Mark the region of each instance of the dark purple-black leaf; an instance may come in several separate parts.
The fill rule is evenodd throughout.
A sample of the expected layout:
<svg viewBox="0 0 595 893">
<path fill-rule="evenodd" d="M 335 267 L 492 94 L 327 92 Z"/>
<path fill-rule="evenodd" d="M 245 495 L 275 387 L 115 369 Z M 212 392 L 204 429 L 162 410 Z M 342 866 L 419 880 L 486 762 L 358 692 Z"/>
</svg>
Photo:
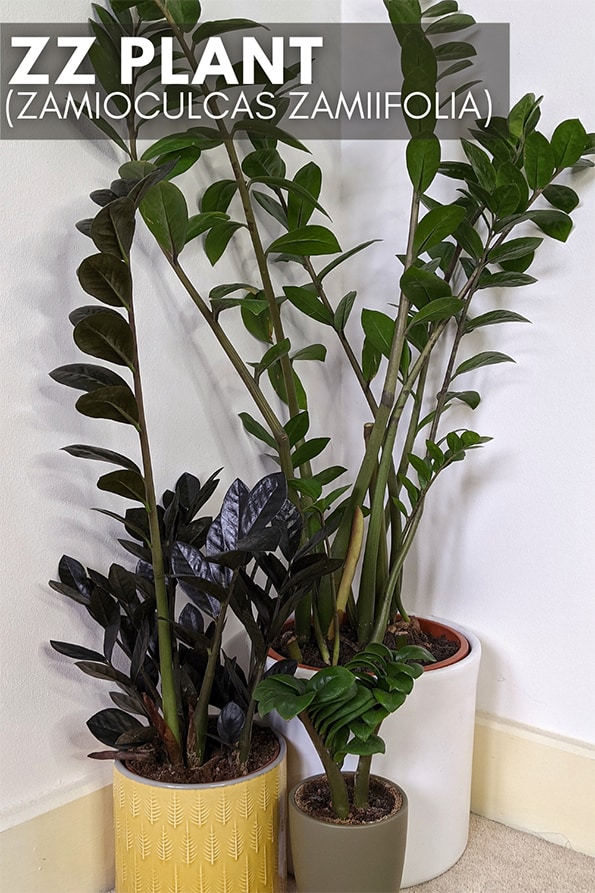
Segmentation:
<svg viewBox="0 0 595 893">
<path fill-rule="evenodd" d="M 102 743 L 112 747 L 116 746 L 118 740 L 122 734 L 142 728 L 142 724 L 135 718 L 121 710 L 113 708 L 106 708 L 93 716 L 87 721 L 87 725 L 92 734 Z"/>
<path fill-rule="evenodd" d="M 284 505 L 287 498 L 287 486 L 285 477 L 281 471 L 269 475 L 261 479 L 250 492 L 245 505 L 241 514 L 241 536 L 245 537 L 254 530 L 259 530 L 267 526 L 276 516 Z"/>
<path fill-rule="evenodd" d="M 68 364 L 52 371 L 49 376 L 59 383 L 72 388 L 89 392 L 106 387 L 116 387 L 127 386 L 123 378 L 111 370 L 94 364 Z"/>
<path fill-rule="evenodd" d="M 232 701 L 224 706 L 219 715 L 217 722 L 217 731 L 220 738 L 223 742 L 229 745 L 235 744 L 238 740 L 244 725 L 245 719 L 245 714 L 239 705 Z"/>
<path fill-rule="evenodd" d="M 50 640 L 50 644 L 53 649 L 59 653 L 75 660 L 105 662 L 103 655 L 97 652 L 78 645 L 54 640 Z"/>
<path fill-rule="evenodd" d="M 69 556 L 63 555 L 59 563 L 59 576 L 61 581 L 66 585 L 79 591 L 84 597 L 89 598 L 91 595 L 91 588 L 89 580 L 82 564 Z"/>
<path fill-rule="evenodd" d="M 287 675 L 294 676 L 297 669 L 298 663 L 296 660 L 288 659 L 283 659 L 275 662 L 265 673 L 265 678 L 275 675 Z"/>
</svg>

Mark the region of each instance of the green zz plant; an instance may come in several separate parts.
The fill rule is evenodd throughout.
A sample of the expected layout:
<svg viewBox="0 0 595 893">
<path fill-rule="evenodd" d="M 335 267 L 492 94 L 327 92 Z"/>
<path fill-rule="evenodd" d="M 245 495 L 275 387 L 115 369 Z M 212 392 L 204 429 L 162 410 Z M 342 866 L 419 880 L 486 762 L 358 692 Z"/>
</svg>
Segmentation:
<svg viewBox="0 0 595 893">
<path fill-rule="evenodd" d="M 318 671 L 308 680 L 284 676 L 272 676 L 260 683 L 255 691 L 260 713 L 264 716 L 275 709 L 286 721 L 298 717 L 306 730 L 322 763 L 329 788 L 333 810 L 339 819 L 347 819 L 352 807 L 365 808 L 369 801 L 370 770 L 373 754 L 385 752 L 385 745 L 378 733 L 383 720 L 402 706 L 413 688 L 414 680 L 422 674 L 423 668 L 419 661 L 434 660 L 426 650 L 417 646 L 405 646 L 395 652 L 380 643 L 371 643 L 344 666 L 328 667 Z M 357 755 L 358 761 L 351 802 L 347 782 L 340 769 L 347 754 Z"/>
<path fill-rule="evenodd" d="M 445 160 L 434 119 L 407 119 L 411 137 L 407 145 L 406 164 L 411 186 L 408 235 L 395 272 L 395 284 L 379 305 L 361 308 L 359 328 L 355 322 L 356 291 L 338 292 L 333 273 L 372 244 L 369 238 L 343 252 L 327 220 L 318 224 L 323 171 L 311 160 L 290 177 L 282 151 L 305 147 L 279 126 L 286 106 L 284 87 L 263 82 L 276 98 L 279 118 L 266 122 L 247 115 L 230 125 L 221 117 L 210 127 L 191 127 L 137 151 L 141 121 L 130 111 L 125 134 L 116 134 L 106 121 L 97 122 L 128 156 L 111 188 L 94 193 L 95 200 L 117 213 L 125 193 L 169 163 L 174 166 L 144 194 L 139 209 L 173 273 L 192 300 L 238 373 L 261 417 L 241 413 L 244 428 L 274 452 L 289 482 L 290 494 L 305 514 L 310 532 L 324 525 L 336 534 L 324 546 L 345 563 L 344 579 L 332 577 L 296 609 L 297 646 L 314 635 L 324 662 L 337 662 L 342 616 L 348 615 L 361 645 L 382 640 L 388 619 L 394 612 L 409 617 L 401 575 L 432 488 L 441 473 L 490 439 L 470 429 L 444 427 L 453 406 L 477 408 L 481 395 L 458 383 L 475 370 L 512 361 L 504 351 L 489 349 L 460 359 L 474 332 L 498 325 L 528 321 L 519 313 L 503 309 L 475 312 L 482 291 L 525 287 L 537 281 L 528 272 L 545 237 L 565 242 L 572 228 L 571 213 L 580 201 L 576 191 L 559 179 L 592 164 L 585 156 L 593 151 L 594 139 L 577 119 L 565 120 L 548 137 L 538 131 L 540 99 L 526 94 L 506 116 L 478 123 L 461 142 L 462 161 Z M 315 409 L 297 372 L 302 361 L 324 361 L 328 349 L 321 344 L 299 341 L 301 316 L 334 334 L 369 412 L 361 463 L 344 486 L 333 485 L 345 468 L 319 466 L 331 438 L 316 428 Z M 384 0 L 403 71 L 403 96 L 420 91 L 430 96 L 472 65 L 475 49 L 469 42 L 450 39 L 474 23 L 454 2 L 433 4 L 416 0 Z M 114 2 L 111 11 L 97 10 L 93 64 L 106 89 L 111 88 L 109 75 L 119 63 L 109 33 L 169 34 L 177 44 L 177 72 L 196 73 L 198 54 L 208 37 L 256 26 L 247 20 L 201 21 L 200 3 Z M 221 283 L 205 296 L 188 274 L 184 258 L 195 251 L 214 266 L 238 237 L 246 238 L 256 272 L 252 280 Z M 183 190 L 171 180 L 197 165 L 206 152 L 228 165 L 225 177 L 209 181 L 200 194 L 198 214 L 190 214 Z M 222 324 L 222 316 L 238 307 L 245 327 L 261 345 L 260 357 L 244 360 Z M 150 68 L 127 88 L 131 100 L 156 73 Z M 355 558 L 363 552 L 359 589 L 354 591 Z M 205 82 L 196 88 L 203 99 L 214 88 Z M 446 199 L 436 185 L 453 186 L 452 199 Z M 450 88 L 462 92 L 476 81 Z"/>
</svg>

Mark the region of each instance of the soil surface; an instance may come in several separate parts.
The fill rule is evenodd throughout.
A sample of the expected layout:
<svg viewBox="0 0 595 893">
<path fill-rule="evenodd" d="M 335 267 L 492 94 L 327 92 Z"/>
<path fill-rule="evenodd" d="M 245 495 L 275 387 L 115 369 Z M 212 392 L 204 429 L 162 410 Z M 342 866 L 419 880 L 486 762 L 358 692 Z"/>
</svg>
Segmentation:
<svg viewBox="0 0 595 893">
<path fill-rule="evenodd" d="M 145 778 L 170 784 L 194 784 L 227 781 L 243 777 L 262 768 L 275 759 L 279 752 L 279 742 L 270 728 L 254 726 L 253 730 L 251 752 L 247 765 L 243 768 L 239 766 L 236 752 L 222 746 L 213 740 L 213 747 L 204 764 L 199 767 L 176 767 L 164 762 L 159 762 L 156 758 L 152 760 L 128 760 L 125 764 L 129 770 Z"/>
<path fill-rule="evenodd" d="M 417 618 L 411 617 L 409 624 L 397 618 L 389 625 L 383 641 L 390 648 L 394 649 L 397 644 L 397 638 L 402 644 L 402 637 L 406 636 L 406 644 L 423 646 L 433 655 L 436 661 L 442 661 L 452 656 L 458 650 L 458 642 L 449 640 L 445 635 L 436 637 L 423 631 Z M 347 624 L 342 628 L 339 664 L 342 665 L 355 656 L 360 649 L 358 644 L 355 630 Z M 320 657 L 316 642 L 310 642 L 300 646 L 303 658 L 300 662 L 307 666 L 321 668 L 325 666 Z M 287 630 L 273 645 L 275 652 L 288 657 L 287 644 L 293 637 L 293 630 Z M 430 662 L 419 661 L 424 665 Z"/>
<path fill-rule="evenodd" d="M 321 820 L 336 824 L 363 824 L 375 822 L 393 815 L 398 812 L 402 805 L 403 799 L 400 793 L 386 782 L 372 776 L 370 782 L 369 803 L 367 807 L 359 809 L 352 806 L 349 816 L 346 820 L 337 819 L 331 806 L 330 793 L 325 776 L 321 776 L 313 779 L 303 785 L 296 791 L 295 798 L 296 803 L 303 812 Z M 348 776 L 347 783 L 350 799 L 353 793 L 353 778 Z"/>
</svg>

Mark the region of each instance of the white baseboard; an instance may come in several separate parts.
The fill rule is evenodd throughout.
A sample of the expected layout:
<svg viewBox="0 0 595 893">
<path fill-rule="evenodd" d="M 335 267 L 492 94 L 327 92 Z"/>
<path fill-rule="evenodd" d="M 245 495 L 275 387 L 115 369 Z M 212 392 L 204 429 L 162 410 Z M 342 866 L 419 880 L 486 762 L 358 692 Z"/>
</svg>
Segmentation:
<svg viewBox="0 0 595 893">
<path fill-rule="evenodd" d="M 532 833 L 558 844 L 595 856 L 595 747 L 485 715 L 478 714 L 476 721 L 472 794 L 472 811 L 514 828 Z"/>
<path fill-rule="evenodd" d="M 590 855 L 595 854 L 595 748 L 484 715 L 478 715 L 476 723 L 472 799 L 473 812 Z M 107 786 L 9 828 L 0 835 L 2 890 L 8 893 L 102 893 L 114 885 L 111 787 Z"/>
</svg>

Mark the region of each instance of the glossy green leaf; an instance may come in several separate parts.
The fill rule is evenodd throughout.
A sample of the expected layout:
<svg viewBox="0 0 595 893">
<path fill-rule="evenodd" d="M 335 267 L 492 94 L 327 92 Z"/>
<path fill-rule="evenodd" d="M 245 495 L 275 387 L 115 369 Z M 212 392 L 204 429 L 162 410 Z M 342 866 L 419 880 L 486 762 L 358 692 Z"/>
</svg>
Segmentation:
<svg viewBox="0 0 595 893">
<path fill-rule="evenodd" d="M 186 244 L 193 239 L 207 231 L 219 223 L 229 220 L 229 216 L 223 212 L 205 212 L 189 217 L 185 240 Z"/>
<path fill-rule="evenodd" d="M 113 493 L 120 496 L 145 504 L 146 500 L 145 484 L 142 476 L 135 472 L 127 470 L 108 473 L 99 478 L 97 485 L 100 490 Z"/>
<path fill-rule="evenodd" d="M 459 206 L 452 205 L 438 208 L 430 211 L 420 221 L 415 232 L 413 244 L 414 255 L 418 256 L 450 235 L 455 231 L 465 217 L 465 209 Z"/>
<path fill-rule="evenodd" d="M 565 242 L 568 238 L 572 229 L 572 221 L 570 217 L 562 211 L 554 210 L 537 210 L 535 211 L 528 211 L 525 216 L 538 226 L 545 234 L 561 242 Z"/>
<path fill-rule="evenodd" d="M 473 45 L 467 42 L 454 42 L 448 42 L 435 47 L 435 54 L 438 61 L 450 61 L 454 60 L 467 59 L 478 54 Z"/>
<path fill-rule="evenodd" d="M 432 301 L 451 296 L 450 285 L 434 273 L 421 267 L 411 266 L 401 275 L 400 286 L 403 293 L 414 306 L 420 308 Z"/>
<path fill-rule="evenodd" d="M 291 196 L 300 200 L 309 209 L 309 213 L 303 215 L 306 220 L 310 217 L 314 207 L 330 219 L 328 214 L 324 209 L 309 192 L 309 191 L 298 183 L 294 181 L 279 177 L 263 176 L 253 178 L 250 182 L 249 186 L 256 183 L 268 186 L 273 189 L 285 191 Z M 290 230 L 294 232 L 304 228 L 302 225 L 301 227 Z"/>
<path fill-rule="evenodd" d="M 535 120 L 540 100 L 537 100 L 534 94 L 530 93 L 524 95 L 515 105 L 511 110 L 508 117 L 508 122 L 511 135 L 517 139 L 520 139 L 525 131 L 527 131 L 527 123 Z"/>
<path fill-rule="evenodd" d="M 81 414 L 89 417 L 106 419 L 138 427 L 139 421 L 138 407 L 134 395 L 128 386 L 102 388 L 83 395 L 77 400 L 76 407 Z"/>
<path fill-rule="evenodd" d="M 467 319 L 465 323 L 465 333 L 468 333 L 478 328 L 491 325 L 508 322 L 531 322 L 527 318 L 515 312 L 501 309 L 503 310 L 499 310 L 489 311 L 476 317 Z"/>
<path fill-rule="evenodd" d="M 423 12 L 424 17 L 436 17 L 449 14 L 458 11 L 458 4 L 457 0 L 440 0 L 442 1 L 433 5 Z"/>
<path fill-rule="evenodd" d="M 481 367 L 508 362 L 516 362 L 509 356 L 500 352 L 490 351 L 485 351 L 474 356 L 460 364 L 452 377 L 453 379 L 459 375 L 463 374 Z"/>
<path fill-rule="evenodd" d="M 488 288 L 507 288 L 522 287 L 533 284 L 537 281 L 533 276 L 523 273 L 504 271 L 488 275 L 480 280 L 478 287 L 479 289 Z"/>
<path fill-rule="evenodd" d="M 408 326 L 409 330 L 420 324 L 443 321 L 452 317 L 462 310 L 464 306 L 464 301 L 453 297 L 439 298 L 426 304 L 423 308 L 415 313 Z"/>
<path fill-rule="evenodd" d="M 508 186 L 515 186 L 518 191 L 518 201 L 515 207 L 514 202 L 511 207 L 500 207 L 503 203 L 502 199 L 496 202 L 496 206 L 498 211 L 499 216 L 506 216 L 510 213 L 517 213 L 526 209 L 529 197 L 529 191 L 527 182 L 521 171 L 513 164 L 508 161 L 499 166 L 496 175 L 496 196 L 499 189 Z M 508 197 L 507 202 L 511 201 Z"/>
<path fill-rule="evenodd" d="M 498 263 L 523 256 L 536 250 L 543 241 L 542 238 L 522 238 L 510 240 L 495 248 L 489 252 L 488 259 L 489 263 Z"/>
<path fill-rule="evenodd" d="M 288 229 L 287 213 L 279 201 L 271 196 L 255 190 L 253 193 L 253 197 L 258 204 L 272 217 L 276 220 L 286 229 Z"/>
<path fill-rule="evenodd" d="M 291 357 L 292 362 L 299 361 L 313 361 L 324 362 L 327 354 L 327 348 L 321 344 L 311 344 L 295 352 Z"/>
<path fill-rule="evenodd" d="M 307 196 L 310 195 L 315 200 L 319 199 L 322 183 L 322 172 L 319 166 L 314 163 L 310 162 L 298 170 L 293 179 L 294 184 L 304 190 L 306 195 L 301 196 L 295 191 L 290 191 L 288 198 L 287 220 L 289 230 L 295 230 L 307 225 L 316 205 L 313 201 L 309 200 Z"/>
<path fill-rule="evenodd" d="M 276 442 L 268 430 L 248 413 L 244 412 L 239 414 L 239 416 L 246 431 L 253 436 L 267 444 L 270 447 L 277 451 L 278 449 Z"/>
<path fill-rule="evenodd" d="M 434 180 L 440 165 L 441 147 L 440 142 L 432 133 L 413 138 L 407 143 L 406 156 L 407 168 L 411 182 L 415 190 L 421 193 L 426 191 Z"/>
<path fill-rule="evenodd" d="M 313 291 L 304 287 L 287 286 L 283 289 L 287 298 L 292 305 L 309 317 L 326 325 L 333 326 L 333 318 L 330 312 Z"/>
<path fill-rule="evenodd" d="M 293 467 L 296 468 L 318 456 L 326 447 L 331 439 L 327 437 L 314 438 L 300 445 L 293 453 L 291 458 Z"/>
<path fill-rule="evenodd" d="M 465 139 L 460 142 L 473 169 L 479 184 L 485 189 L 490 191 L 494 189 L 496 184 L 496 173 L 491 160 L 485 151 L 475 144 Z"/>
<path fill-rule="evenodd" d="M 470 67 L 474 64 L 470 59 L 462 59 L 450 65 L 439 74 L 436 81 L 438 82 Z"/>
<path fill-rule="evenodd" d="M 477 230 L 465 218 L 453 234 L 458 243 L 473 259 L 478 260 L 482 257 L 484 248 L 482 240 Z"/>
<path fill-rule="evenodd" d="M 308 225 L 291 231 L 273 241 L 267 249 L 267 253 L 285 253 L 302 256 L 314 256 L 337 253 L 341 251 L 340 245 L 332 232 L 325 227 L 318 225 Z"/>
<path fill-rule="evenodd" d="M 376 242 L 381 241 L 378 239 L 374 239 L 362 243 L 342 254 L 337 258 L 334 259 L 327 265 L 323 269 L 318 275 L 318 278 L 321 282 L 326 276 L 340 265 L 358 253 Z"/>
<path fill-rule="evenodd" d="M 284 178 L 286 175 L 286 166 L 284 161 L 277 149 L 261 149 L 248 154 L 242 161 L 242 170 L 247 177 L 251 179 L 258 177 L 277 177 Z"/>
<path fill-rule="evenodd" d="M 200 208 L 201 212 L 227 212 L 229 206 L 237 190 L 237 183 L 233 180 L 221 180 L 210 185 L 203 194 L 200 204 Z"/>
<path fill-rule="evenodd" d="M 168 255 L 175 259 L 185 245 L 188 222 L 188 211 L 185 198 L 180 189 L 172 183 L 165 181 L 153 186 L 144 197 L 140 205 L 140 212 L 149 229 L 159 244 Z"/>
<path fill-rule="evenodd" d="M 552 147 L 544 135 L 534 130 L 528 136 L 525 142 L 524 153 L 524 164 L 527 181 L 531 189 L 542 189 L 549 183 L 554 171 L 554 153 Z"/>
<path fill-rule="evenodd" d="M 286 386 L 282 371 L 279 364 L 275 364 L 267 370 L 268 377 L 275 392 L 286 405 L 288 402 Z M 308 401 L 306 392 L 302 383 L 297 373 L 293 370 L 293 378 L 297 399 L 297 405 L 299 410 L 307 410 L 308 406 Z"/>
<path fill-rule="evenodd" d="M 588 142 L 587 134 L 584 127 L 578 119 L 571 119 L 558 124 L 552 136 L 551 145 L 555 161 L 556 169 L 560 170 L 574 165 L 582 156 Z"/>
<path fill-rule="evenodd" d="M 389 357 L 394 337 L 395 327 L 395 323 L 394 319 L 379 311 L 367 309 L 363 309 L 361 316 L 362 327 L 367 339 L 372 346 L 383 355 L 388 358 Z"/>
<path fill-rule="evenodd" d="M 477 408 L 481 400 L 480 394 L 475 391 L 465 391 L 461 392 L 447 392 L 445 399 L 447 403 L 453 400 L 457 400 L 463 403 L 473 409 Z"/>
<path fill-rule="evenodd" d="M 577 194 L 572 188 L 562 185 L 549 185 L 543 192 L 544 196 L 553 207 L 568 214 L 574 210 L 578 205 L 580 200 Z"/>
<path fill-rule="evenodd" d="M 198 0 L 166 0 L 165 5 L 177 25 L 185 32 L 190 31 L 197 23 L 201 13 L 201 6 Z"/>
<path fill-rule="evenodd" d="M 427 26 L 425 30 L 427 35 L 436 34 L 449 33 L 469 28 L 475 24 L 475 19 L 470 15 L 458 13 L 453 13 Z"/>
<path fill-rule="evenodd" d="M 260 28 L 264 28 L 264 26 L 252 20 L 241 18 L 230 18 L 225 20 L 204 22 L 196 28 L 193 34 L 193 43 L 195 44 L 207 40 L 211 37 L 235 31 L 243 31 L 249 29 Z"/>
<path fill-rule="evenodd" d="M 134 350 L 132 333 L 129 325 L 119 314 L 100 312 L 83 319 L 75 326 L 73 336 L 76 344 L 83 352 L 119 365 L 127 366 L 132 369 L 134 365 Z"/>
<path fill-rule="evenodd" d="M 294 416 L 284 425 L 284 429 L 286 432 L 289 439 L 290 446 L 293 447 L 301 440 L 305 437 L 309 429 L 310 422 L 308 411 L 303 411 Z"/>
<path fill-rule="evenodd" d="M 335 329 L 339 332 L 344 331 L 353 307 L 357 295 L 357 291 L 350 291 L 340 301 L 334 314 L 333 322 Z"/>
<path fill-rule="evenodd" d="M 257 380 L 262 373 L 278 362 L 282 357 L 287 356 L 291 348 L 290 339 L 286 338 L 275 344 L 267 350 L 255 368 L 255 375 Z"/>
<path fill-rule="evenodd" d="M 127 196 L 114 201 L 99 211 L 91 225 L 91 237 L 100 252 L 111 254 L 119 258 L 127 258 L 131 249 L 135 228 L 135 205 Z"/>
<path fill-rule="evenodd" d="M 231 239 L 236 231 L 246 225 L 232 221 L 225 221 L 214 226 L 209 230 L 205 239 L 204 249 L 207 256 L 212 265 L 215 265 L 225 251 Z"/>
<path fill-rule="evenodd" d="M 258 340 L 264 343 L 272 343 L 272 336 L 273 330 L 267 301 L 265 309 L 259 309 L 255 314 L 250 308 L 257 303 L 261 308 L 262 304 L 262 300 L 249 294 L 244 299 L 241 306 L 241 315 L 244 326 L 251 335 Z"/>
<path fill-rule="evenodd" d="M 79 281 L 84 291 L 106 304 L 113 306 L 129 307 L 132 296 L 132 281 L 128 265 L 122 260 L 111 254 L 102 253 L 87 258 L 82 262 L 77 271 Z"/>
</svg>

